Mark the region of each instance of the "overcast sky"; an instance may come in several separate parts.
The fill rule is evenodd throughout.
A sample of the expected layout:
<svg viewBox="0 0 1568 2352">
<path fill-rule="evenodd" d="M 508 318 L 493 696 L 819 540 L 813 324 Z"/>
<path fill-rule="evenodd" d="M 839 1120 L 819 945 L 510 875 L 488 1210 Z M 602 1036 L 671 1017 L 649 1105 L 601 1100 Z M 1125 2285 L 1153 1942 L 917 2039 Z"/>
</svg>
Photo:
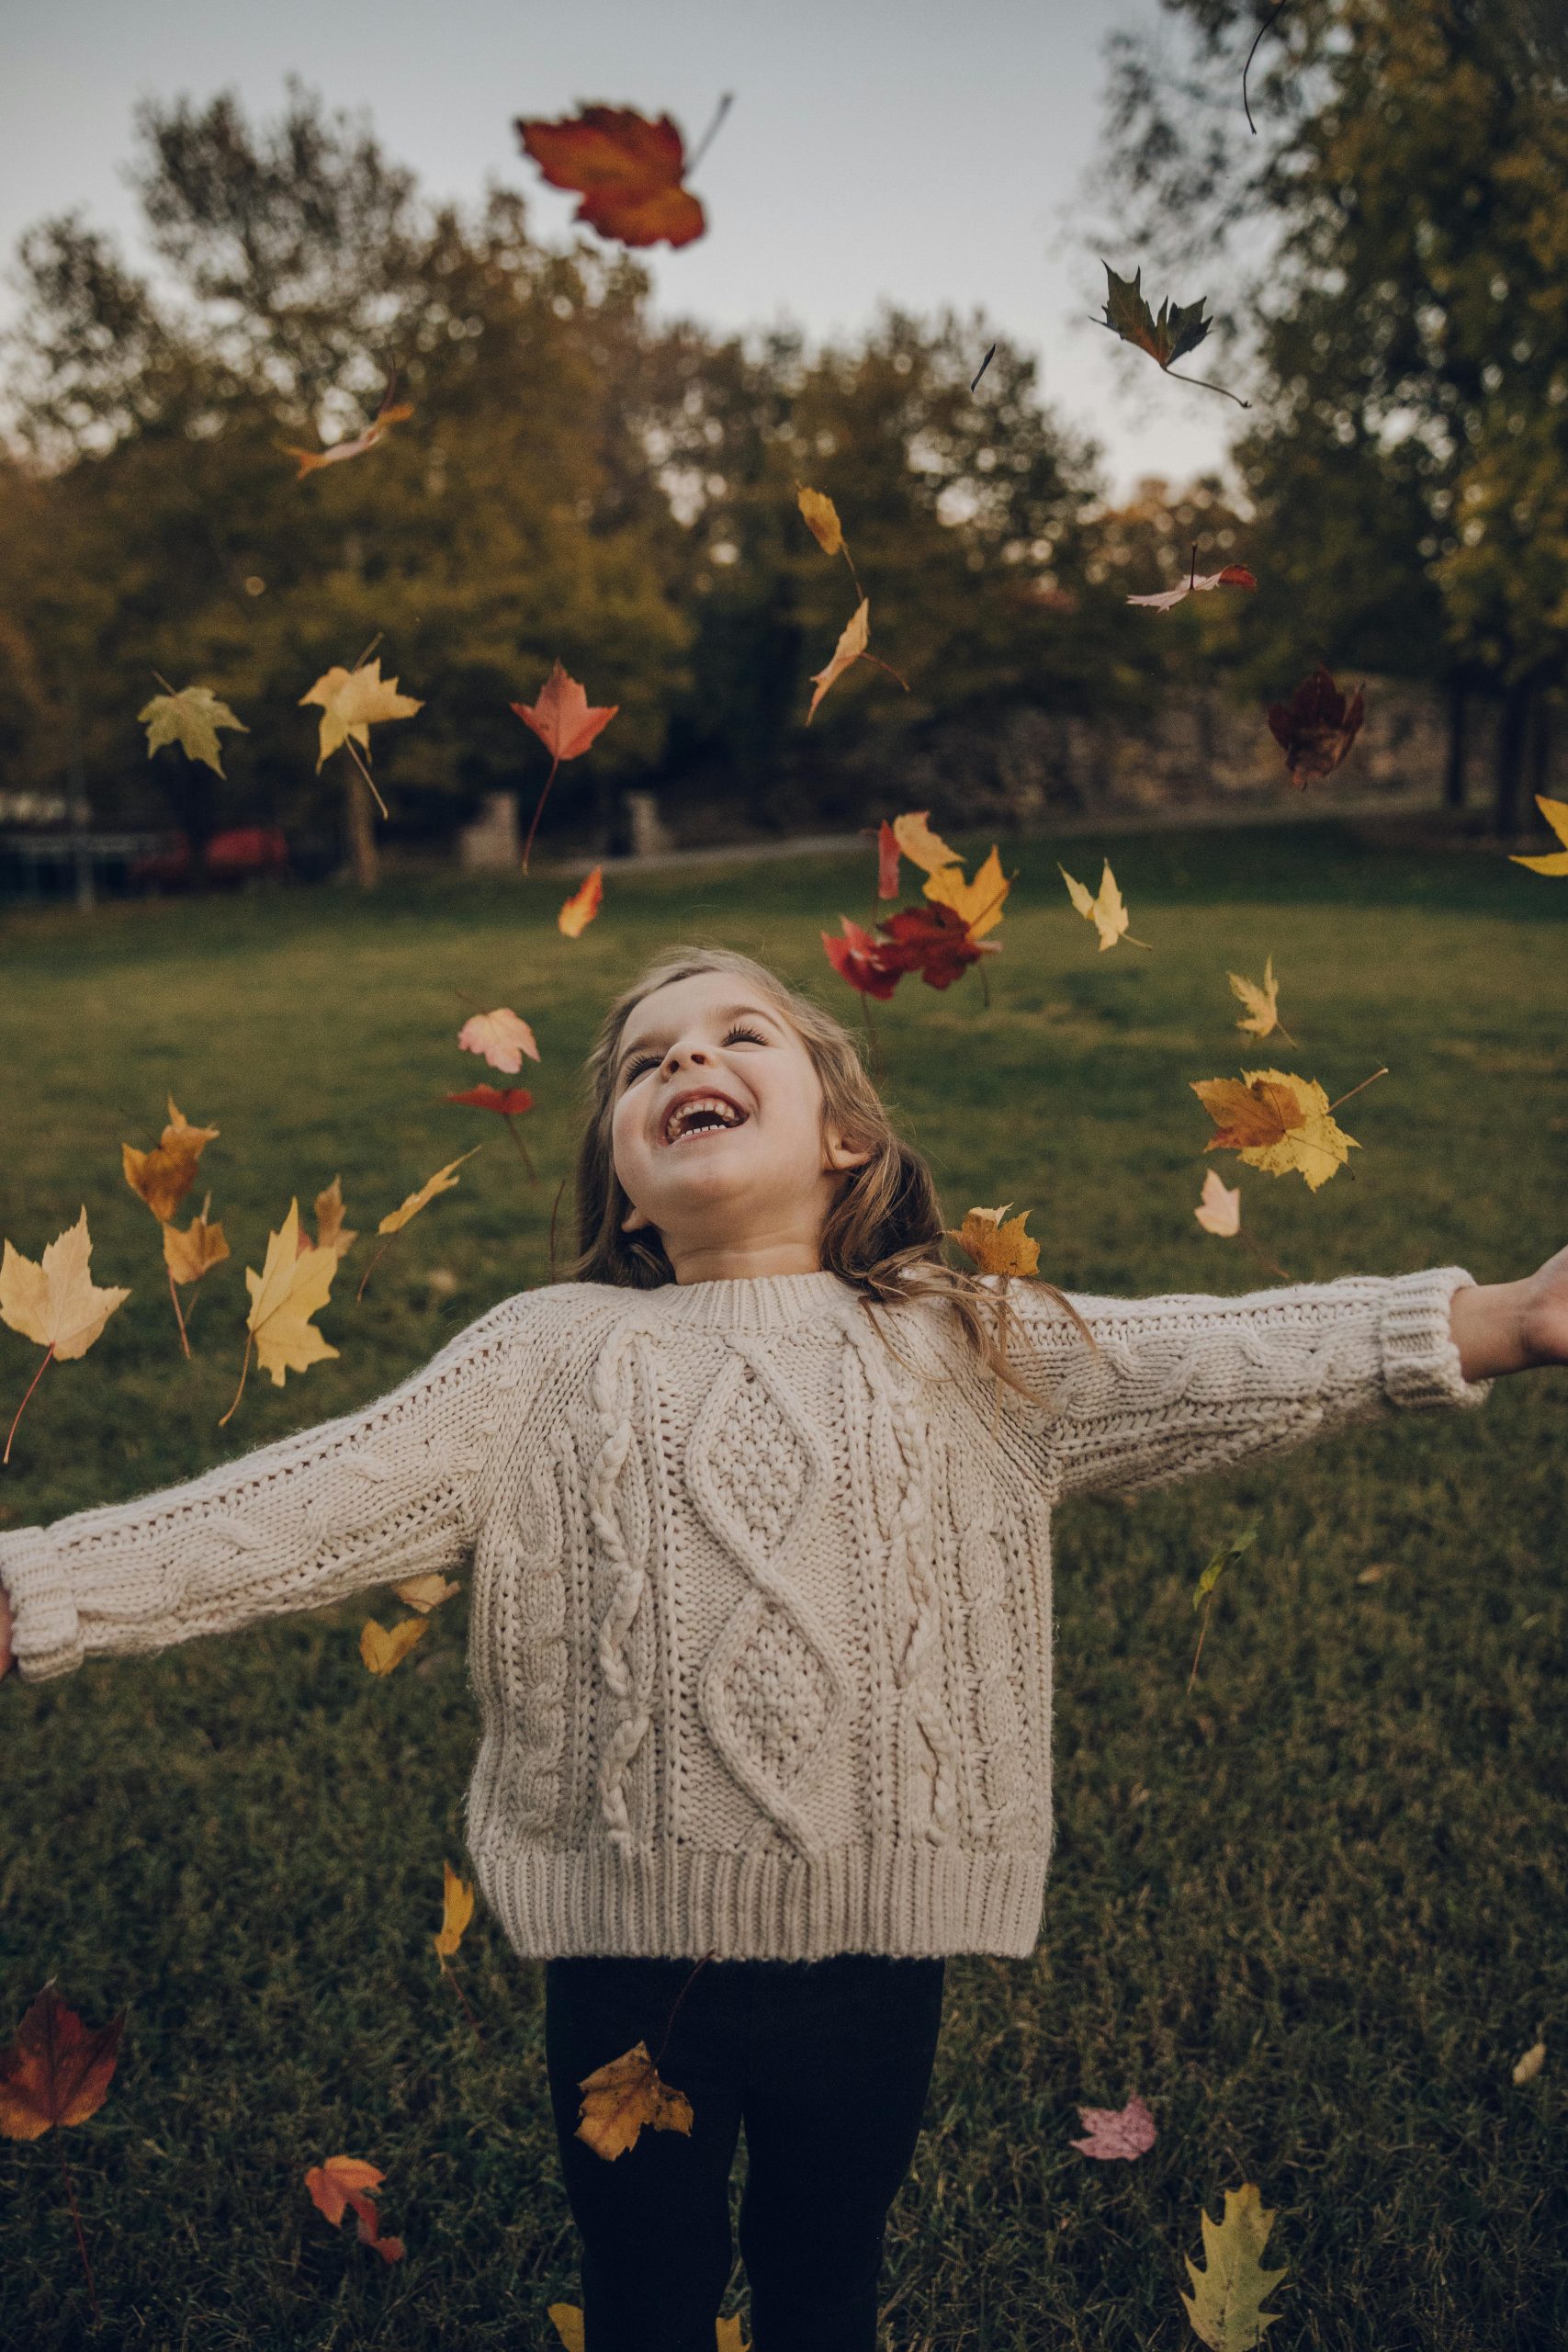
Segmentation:
<svg viewBox="0 0 1568 2352">
<path fill-rule="evenodd" d="M 137 98 L 237 89 L 252 115 L 276 111 L 293 70 L 335 107 L 367 110 L 391 155 L 414 166 L 431 195 L 475 198 L 490 178 L 534 190 L 531 220 L 543 237 L 565 234 L 574 198 L 539 186 L 510 128 L 516 113 L 562 114 L 591 99 L 672 112 L 693 143 L 727 88 L 736 104 L 694 184 L 708 207 L 709 233 L 687 249 L 651 257 L 660 306 L 729 328 L 791 320 L 816 335 L 861 330 L 885 298 L 919 311 L 979 306 L 1040 359 L 1045 397 L 1100 441 L 1117 493 L 1148 471 L 1180 479 L 1220 459 L 1235 413 L 1214 395 L 1181 388 L 1087 321 L 1104 293 L 1084 182 L 1099 137 L 1106 33 L 1156 19 L 1157 0 L 8 0 L 0 102 L 0 246 L 8 263 L 22 228 L 45 214 L 76 207 L 137 250 L 135 206 L 123 182 Z M 1129 272 L 1138 257 L 1111 250 L 1105 257 Z"/>
</svg>

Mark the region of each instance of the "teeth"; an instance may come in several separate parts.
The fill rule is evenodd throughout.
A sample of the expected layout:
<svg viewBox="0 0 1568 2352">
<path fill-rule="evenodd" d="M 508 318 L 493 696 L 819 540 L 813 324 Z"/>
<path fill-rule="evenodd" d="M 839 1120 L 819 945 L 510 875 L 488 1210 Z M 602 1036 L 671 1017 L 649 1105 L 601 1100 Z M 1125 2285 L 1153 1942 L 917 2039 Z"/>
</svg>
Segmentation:
<svg viewBox="0 0 1568 2352">
<path fill-rule="evenodd" d="M 671 1142 L 678 1140 L 690 1132 L 713 1132 L 710 1125 L 696 1126 L 694 1123 L 705 1114 L 707 1119 L 716 1119 L 724 1127 L 732 1128 L 743 1123 L 745 1114 L 722 1097 L 693 1097 L 680 1104 L 666 1124 L 666 1139 Z"/>
</svg>

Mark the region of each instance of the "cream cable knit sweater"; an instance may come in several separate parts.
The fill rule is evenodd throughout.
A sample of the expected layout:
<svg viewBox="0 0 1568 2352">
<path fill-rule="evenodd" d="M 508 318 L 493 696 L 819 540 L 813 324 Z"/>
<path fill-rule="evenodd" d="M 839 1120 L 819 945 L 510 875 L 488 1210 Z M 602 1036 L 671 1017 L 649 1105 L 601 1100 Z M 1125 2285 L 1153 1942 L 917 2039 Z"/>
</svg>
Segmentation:
<svg viewBox="0 0 1568 2352">
<path fill-rule="evenodd" d="M 1235 1296 L 1074 1297 L 1100 1344 L 1096 1353 L 1046 1295 L 1015 1283 L 1016 1363 L 1041 1403 L 998 1389 L 933 1306 L 885 1312 L 886 1341 L 854 1293 L 829 1273 L 707 1282 L 646 1292 L 569 1283 L 509 1296 L 380 1400 L 150 1496 L 0 1535 L 0 1577 L 13 1603 L 17 1668 L 28 1681 L 65 1674 L 87 1655 L 144 1654 L 432 1570 L 471 1572 L 470 1668 L 482 1732 L 467 1804 L 468 1844 L 481 1889 L 517 1952 L 818 1957 L 839 1951 L 1031 1953 L 1039 1933 L 1051 1838 L 1051 1510 L 1059 1495 L 1102 1487 L 1124 1494 L 1271 1451 L 1395 1408 L 1480 1403 L 1491 1384 L 1465 1382 L 1448 1325 L 1450 1292 L 1472 1278 L 1452 1267 Z"/>
</svg>

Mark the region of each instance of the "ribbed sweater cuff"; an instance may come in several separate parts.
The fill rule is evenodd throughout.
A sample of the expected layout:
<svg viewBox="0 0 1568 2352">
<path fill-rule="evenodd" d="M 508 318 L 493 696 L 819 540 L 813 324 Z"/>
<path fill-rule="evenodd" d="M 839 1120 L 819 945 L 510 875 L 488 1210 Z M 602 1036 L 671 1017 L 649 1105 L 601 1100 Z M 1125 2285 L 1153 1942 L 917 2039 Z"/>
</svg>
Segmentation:
<svg viewBox="0 0 1568 2352">
<path fill-rule="evenodd" d="M 68 1576 L 45 1528 L 32 1527 L 0 1534 L 0 1581 L 10 1603 L 13 1616 L 12 1644 L 17 1670 L 25 1681 L 43 1680 L 68 1673 L 83 1664 L 84 1648 L 80 1621 Z"/>
<path fill-rule="evenodd" d="M 1383 1380 L 1389 1399 L 1397 1406 L 1416 1408 L 1481 1404 L 1491 1395 L 1492 1380 L 1466 1381 L 1461 1371 L 1460 1351 L 1450 1331 L 1450 1303 L 1453 1292 L 1474 1282 L 1465 1269 L 1450 1266 L 1393 1278 L 1381 1320 L 1380 1338 Z"/>
</svg>

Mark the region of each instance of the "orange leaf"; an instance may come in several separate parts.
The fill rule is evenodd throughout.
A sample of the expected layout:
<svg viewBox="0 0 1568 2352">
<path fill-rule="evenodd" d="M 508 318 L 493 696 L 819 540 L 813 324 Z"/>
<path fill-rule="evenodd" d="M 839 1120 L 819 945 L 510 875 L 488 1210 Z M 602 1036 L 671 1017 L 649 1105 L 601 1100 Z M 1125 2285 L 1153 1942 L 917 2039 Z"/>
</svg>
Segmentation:
<svg viewBox="0 0 1568 2352">
<path fill-rule="evenodd" d="M 362 1628 L 359 1644 L 360 1655 L 368 1670 L 378 1675 L 389 1674 L 428 1631 L 428 1621 L 417 1617 L 400 1621 L 389 1631 L 372 1618 Z"/>
<path fill-rule="evenodd" d="M 663 2131 L 674 2130 L 691 2135 L 694 2111 L 684 2096 L 664 2085 L 656 2072 L 645 2041 L 639 2041 L 633 2048 L 579 2081 L 584 2095 L 576 2135 L 608 2162 L 634 2146 L 644 2126 Z"/>
<path fill-rule="evenodd" d="M 534 1098 L 528 1091 L 521 1088 L 499 1089 L 488 1083 L 481 1083 L 473 1088 L 446 1094 L 445 1098 L 448 1102 L 472 1107 L 482 1107 L 507 1117 L 516 1116 L 534 1107 Z"/>
<path fill-rule="evenodd" d="M 85 2121 L 101 2108 L 115 2071 L 125 2011 L 98 2029 L 86 2029 L 78 2015 L 58 2000 L 51 1981 L 28 2009 L 11 2046 L 0 2052 L 0 2134 L 17 2141 L 34 2141 L 50 2129 Z"/>
<path fill-rule="evenodd" d="M 475 1908 L 475 1894 L 473 1885 L 463 1881 L 444 1860 L 444 1898 L 442 1928 L 433 1939 L 437 1954 L 444 1959 L 455 1955 Z"/>
<path fill-rule="evenodd" d="M 1227 565 L 1213 575 L 1197 575 L 1194 570 L 1187 580 L 1166 591 L 1151 594 L 1128 596 L 1126 601 L 1129 605 L 1144 606 L 1162 612 L 1169 610 L 1193 592 L 1210 592 L 1222 585 L 1235 585 L 1256 591 L 1258 583 L 1251 571 L 1241 565 Z"/>
<path fill-rule="evenodd" d="M 377 2207 L 364 2190 L 380 2184 L 384 2174 L 367 2161 L 340 2155 L 330 2158 L 324 2166 L 311 2166 L 304 2176 L 306 2188 L 319 2211 L 335 2227 L 349 2208 L 355 2212 L 359 2241 L 369 2246 L 389 2264 L 402 2258 L 406 2249 L 400 2238 L 380 2236 Z"/>
<path fill-rule="evenodd" d="M 122 1144 L 122 1162 L 126 1182 L 148 1205 L 160 1222 L 166 1224 L 195 1180 L 197 1164 L 206 1144 L 219 1136 L 219 1129 L 192 1126 L 168 1097 L 169 1119 L 157 1148 L 145 1154 L 129 1144 Z"/>
<path fill-rule="evenodd" d="M 602 867 L 596 865 L 577 890 L 562 906 L 558 916 L 558 927 L 564 935 L 572 938 L 580 937 L 584 929 L 598 915 L 603 899 Z"/>
<path fill-rule="evenodd" d="M 535 704 L 512 703 L 513 711 L 535 732 L 557 760 L 569 761 L 582 755 L 618 710 L 618 707 L 590 707 L 583 686 L 570 676 L 558 658 Z"/>
<path fill-rule="evenodd" d="M 816 689 L 807 712 L 807 725 L 826 694 L 838 678 L 866 652 L 869 634 L 869 600 L 863 597 L 851 619 L 841 632 L 830 660 L 822 671 L 812 674 Z"/>
<path fill-rule="evenodd" d="M 998 1208 L 970 1208 L 960 1229 L 947 1231 L 982 1274 L 1034 1276 L 1039 1271 L 1039 1243 L 1025 1231 L 1028 1209 L 1009 1219 L 1007 1204 Z"/>
<path fill-rule="evenodd" d="M 298 481 L 318 469 L 358 457 L 376 446 L 392 426 L 406 420 L 414 413 L 412 403 L 392 403 L 396 375 L 389 379 L 376 418 L 356 436 L 335 443 L 324 450 L 313 451 L 285 446 L 285 453 L 299 460 Z"/>
<path fill-rule="evenodd" d="M 662 242 L 680 248 L 703 233 L 706 222 L 701 202 L 682 186 L 686 154 L 681 131 L 668 114 L 654 121 L 629 108 L 591 104 L 566 119 L 517 119 L 514 125 L 523 146 L 550 185 L 581 194 L 574 219 L 632 247 Z"/>
</svg>

